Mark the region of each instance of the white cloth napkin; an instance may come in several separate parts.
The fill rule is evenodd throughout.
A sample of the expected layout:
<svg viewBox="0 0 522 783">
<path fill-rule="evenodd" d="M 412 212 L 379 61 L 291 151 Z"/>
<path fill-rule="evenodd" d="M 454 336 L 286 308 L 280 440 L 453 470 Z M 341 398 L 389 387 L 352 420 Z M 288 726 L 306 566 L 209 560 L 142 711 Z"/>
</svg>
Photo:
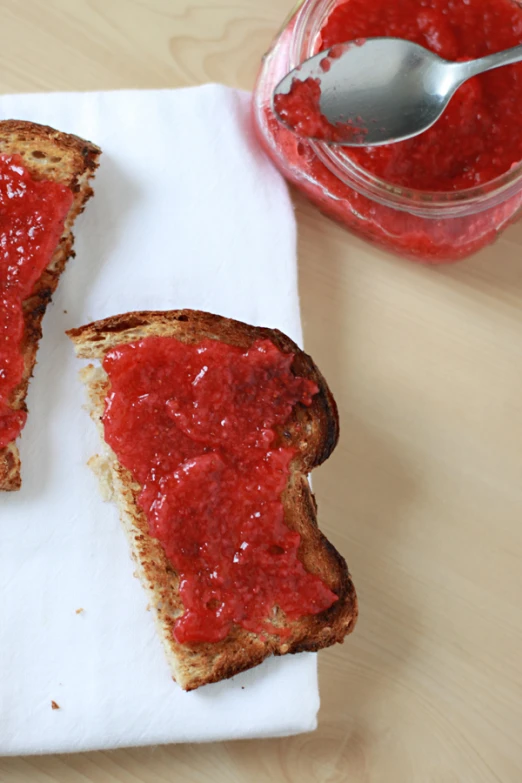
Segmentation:
<svg viewBox="0 0 522 783">
<path fill-rule="evenodd" d="M 281 329 L 299 342 L 301 336 L 296 277 L 295 222 L 285 183 L 258 148 L 249 117 L 249 95 L 211 85 L 185 90 L 3 96 L 0 100 L 0 116 L 44 123 L 95 141 L 105 151 L 94 185 L 96 193 L 75 227 L 77 257 L 71 260 L 45 318 L 43 338 L 28 400 L 30 415 L 20 443 L 23 466 L 22 492 L 0 495 L 0 754 L 50 753 L 148 744 L 289 735 L 314 729 L 319 704 L 315 654 L 272 659 L 244 675 L 186 694 L 172 681 L 148 611 L 146 594 L 137 580 L 114 505 L 103 503 L 85 461 L 98 450 L 98 437 L 83 407 L 84 391 L 77 377 L 80 365 L 63 331 L 95 319 L 134 309 L 197 308 Z"/>
</svg>

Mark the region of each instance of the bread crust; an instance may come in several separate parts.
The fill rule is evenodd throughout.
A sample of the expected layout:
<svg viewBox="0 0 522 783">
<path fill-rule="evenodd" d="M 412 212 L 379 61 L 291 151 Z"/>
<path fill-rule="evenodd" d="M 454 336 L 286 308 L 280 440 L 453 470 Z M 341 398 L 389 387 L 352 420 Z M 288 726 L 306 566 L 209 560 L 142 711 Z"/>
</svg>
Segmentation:
<svg viewBox="0 0 522 783">
<path fill-rule="evenodd" d="M 22 342 L 22 351 L 24 358 L 24 372 L 22 380 L 10 397 L 7 403 L 15 410 L 27 410 L 25 402 L 29 383 L 36 361 L 36 355 L 42 332 L 41 323 L 47 307 L 58 284 L 59 278 L 69 258 L 74 255 L 72 227 L 76 218 L 80 214 L 93 191 L 89 183 L 97 167 L 100 150 L 97 146 L 76 136 L 58 131 L 50 127 L 17 120 L 0 121 L 0 154 L 19 154 L 23 159 L 24 165 L 34 179 L 47 179 L 64 184 L 72 190 L 74 198 L 64 226 L 64 232 L 48 266 L 36 283 L 30 296 L 24 302 L 24 334 Z M 0 451 L 0 490 L 14 491 L 21 488 L 21 465 L 17 446 L 14 441 Z"/>
<path fill-rule="evenodd" d="M 356 593 L 345 561 L 317 527 L 316 503 L 307 478 L 308 473 L 328 457 L 337 443 L 339 431 L 338 416 L 335 402 L 325 380 L 311 358 L 284 334 L 276 330 L 252 326 L 202 311 L 179 310 L 162 312 L 135 312 L 114 316 L 67 332 L 80 358 L 101 360 L 114 346 L 150 336 L 172 337 L 188 344 L 210 338 L 247 349 L 258 339 L 270 339 L 282 352 L 294 354 L 291 370 L 296 375 L 314 380 L 320 389 L 310 407 L 295 405 L 290 421 L 277 433 L 282 442 L 297 448 L 288 483 L 282 497 L 286 524 L 302 536 L 298 556 L 308 571 L 319 576 L 339 598 L 327 611 L 289 621 L 279 609 L 272 621 L 276 626 L 284 625 L 289 634 L 285 637 L 267 633 L 261 637 L 235 625 L 224 642 L 179 645 L 173 637 L 174 622 L 184 612 L 178 589 L 178 576 L 166 556 L 161 543 L 150 535 L 147 520 L 137 503 L 140 488 L 103 439 L 103 427 L 101 420 L 110 383 L 102 368 L 90 365 L 81 372 L 87 386 L 90 414 L 97 425 L 104 445 L 104 454 L 95 461 L 105 478 L 106 488 L 118 504 L 122 521 L 137 568 L 136 572 L 148 594 L 149 601 L 174 679 L 187 691 L 227 678 L 259 664 L 268 656 L 317 650 L 343 640 L 354 628 L 358 611 Z"/>
</svg>

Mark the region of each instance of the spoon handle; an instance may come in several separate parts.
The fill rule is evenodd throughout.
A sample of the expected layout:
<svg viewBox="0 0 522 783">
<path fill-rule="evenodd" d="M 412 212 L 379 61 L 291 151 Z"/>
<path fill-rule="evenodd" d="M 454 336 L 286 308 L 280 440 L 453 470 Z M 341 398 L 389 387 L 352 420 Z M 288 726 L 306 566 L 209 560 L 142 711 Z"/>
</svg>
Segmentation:
<svg viewBox="0 0 522 783">
<path fill-rule="evenodd" d="M 479 74 L 502 66 L 516 63 L 522 61 L 522 44 L 509 49 L 468 62 L 459 63 L 459 75 L 463 81 L 471 77 Z"/>
</svg>

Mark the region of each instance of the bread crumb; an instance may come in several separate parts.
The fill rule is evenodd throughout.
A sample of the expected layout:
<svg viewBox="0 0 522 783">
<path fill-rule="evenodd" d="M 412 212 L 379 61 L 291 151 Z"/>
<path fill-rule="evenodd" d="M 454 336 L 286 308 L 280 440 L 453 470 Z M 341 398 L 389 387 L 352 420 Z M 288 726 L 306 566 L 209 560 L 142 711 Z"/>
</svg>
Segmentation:
<svg viewBox="0 0 522 783">
<path fill-rule="evenodd" d="M 59 705 L 53 700 L 51 702 L 51 706 L 52 710 L 56 710 L 60 709 Z"/>
<path fill-rule="evenodd" d="M 79 608 L 75 610 L 75 612 L 77 615 L 85 613 L 83 608 Z"/>
</svg>

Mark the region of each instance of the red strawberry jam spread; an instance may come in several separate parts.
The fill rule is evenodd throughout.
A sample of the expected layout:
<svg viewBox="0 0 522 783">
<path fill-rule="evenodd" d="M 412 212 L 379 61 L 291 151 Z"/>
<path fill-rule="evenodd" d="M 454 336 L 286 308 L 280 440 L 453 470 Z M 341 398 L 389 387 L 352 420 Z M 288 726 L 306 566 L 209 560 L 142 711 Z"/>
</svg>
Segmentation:
<svg viewBox="0 0 522 783">
<path fill-rule="evenodd" d="M 62 184 L 44 180 L 34 180 L 24 166 L 23 159 L 17 155 L 0 155 L 0 448 L 5 447 L 20 434 L 26 419 L 26 412 L 10 410 L 8 403 L 10 397 L 22 380 L 24 366 L 21 344 L 24 330 L 23 303 L 30 295 L 35 284 L 49 263 L 61 237 L 65 220 L 73 200 L 73 193 Z"/>
<path fill-rule="evenodd" d="M 322 113 L 320 108 L 321 88 L 320 80 L 311 77 L 304 80 L 294 79 L 289 93 L 276 95 L 274 99 L 274 106 L 283 120 L 298 134 L 329 142 L 346 142 L 351 141 L 362 142 L 368 130 L 360 124 L 349 121 L 333 124 Z M 321 64 L 324 70 L 328 70 L 330 59 L 325 57 Z"/>
<path fill-rule="evenodd" d="M 515 64 L 475 77 L 460 87 L 442 117 L 432 128 L 417 137 L 396 144 L 356 149 L 331 147 L 329 153 L 288 130 L 276 120 L 271 107 L 272 90 L 296 62 L 298 42 L 305 31 L 311 31 L 313 22 L 300 20 L 313 17 L 314 0 L 306 0 L 303 13 L 295 15 L 265 59 L 257 85 L 254 116 L 264 148 L 288 178 L 303 190 L 322 210 L 367 239 L 402 256 L 435 263 L 461 259 L 490 243 L 519 215 L 522 204 L 522 182 L 513 177 L 507 184 L 497 177 L 507 177 L 522 160 L 522 123 L 518 122 L 522 100 L 522 64 Z M 321 22 L 318 2 L 316 19 L 321 31 L 302 51 L 301 59 L 344 42 L 380 36 L 396 36 L 416 42 L 448 60 L 465 60 L 490 54 L 522 43 L 522 7 L 513 0 L 340 0 Z M 321 122 L 320 112 L 314 113 L 316 87 L 309 85 L 287 96 L 290 124 Z M 436 200 L 434 194 L 440 193 L 440 207 Z"/>
<path fill-rule="evenodd" d="M 218 642 L 227 636 L 233 622 L 255 633 L 277 632 L 271 623 L 275 606 L 280 607 L 290 619 L 324 611 L 338 599 L 318 577 L 307 572 L 297 555 L 301 537 L 285 525 L 282 499 L 295 449 L 282 444 L 278 435 L 297 403 L 309 407 L 319 387 L 312 381 L 295 376 L 291 370 L 293 355 L 281 353 L 269 340 L 258 340 L 247 350 L 208 339 L 196 344 L 184 344 L 173 338 L 149 337 L 108 351 L 103 364 L 111 383 L 103 419 L 106 441 L 142 488 L 138 502 L 147 517 L 151 534 L 160 541 L 168 558 L 178 573 L 184 613 L 175 623 L 174 636 L 179 643 Z"/>
</svg>

